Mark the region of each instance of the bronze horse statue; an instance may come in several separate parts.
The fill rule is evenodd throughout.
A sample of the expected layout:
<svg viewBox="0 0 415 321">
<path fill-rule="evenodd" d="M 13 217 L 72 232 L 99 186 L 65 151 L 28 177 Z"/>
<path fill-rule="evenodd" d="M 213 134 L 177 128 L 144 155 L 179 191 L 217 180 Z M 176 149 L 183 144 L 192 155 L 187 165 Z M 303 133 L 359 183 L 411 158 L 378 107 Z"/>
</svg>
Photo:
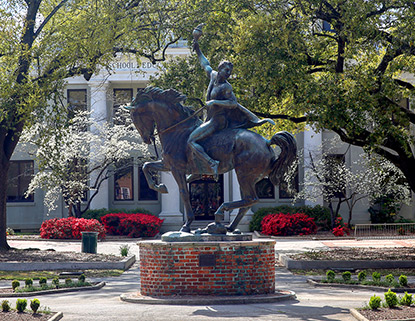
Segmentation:
<svg viewBox="0 0 415 321">
<path fill-rule="evenodd" d="M 294 137 L 286 131 L 278 132 L 269 140 L 254 132 L 244 129 L 224 129 L 207 138 L 201 142 L 206 151 L 211 157 L 220 162 L 218 172 L 225 173 L 235 168 L 242 199 L 223 203 L 215 213 L 215 222 L 209 225 L 205 232 L 221 234 L 234 231 L 241 220 L 250 207 L 259 201 L 254 184 L 265 177 L 269 178 L 273 184 L 277 185 L 282 179 L 285 172 L 292 163 L 296 156 L 296 143 Z M 171 171 L 178 185 L 180 193 L 186 212 L 186 220 L 180 231 L 191 232 L 190 226 L 194 218 L 186 177 L 190 174 L 209 174 L 211 173 L 194 159 L 190 149 L 187 145 L 188 138 L 191 133 L 201 122 L 192 109 L 181 104 L 187 97 L 172 89 L 165 90 L 155 87 L 149 87 L 138 90 L 136 97 L 126 109 L 130 110 L 133 122 L 145 143 L 150 144 L 154 137 L 156 127 L 162 147 L 162 160 L 147 162 L 143 165 L 143 171 L 150 188 L 161 193 L 168 193 L 165 184 L 156 184 L 151 175 L 151 171 Z M 239 212 L 230 225 L 225 227 L 221 224 L 225 211 L 231 211 L 238 208 Z M 276 157 L 270 145 L 278 145 L 281 149 L 280 156 Z"/>
</svg>

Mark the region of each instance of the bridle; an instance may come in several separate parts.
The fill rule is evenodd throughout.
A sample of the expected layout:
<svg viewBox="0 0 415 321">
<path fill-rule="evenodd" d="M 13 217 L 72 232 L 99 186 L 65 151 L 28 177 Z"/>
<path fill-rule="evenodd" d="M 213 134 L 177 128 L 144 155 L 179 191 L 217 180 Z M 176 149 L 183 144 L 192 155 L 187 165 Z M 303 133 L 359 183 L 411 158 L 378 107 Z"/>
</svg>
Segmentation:
<svg viewBox="0 0 415 321">
<path fill-rule="evenodd" d="M 159 156 L 155 141 L 155 136 L 159 136 L 175 128 L 181 124 L 184 123 L 195 116 L 196 116 L 208 106 L 205 105 L 203 106 L 197 110 L 191 115 L 177 123 L 174 124 L 167 128 L 157 132 L 150 136 L 151 141 L 153 142 L 153 146 L 156 154 L 157 159 L 159 159 Z"/>
</svg>

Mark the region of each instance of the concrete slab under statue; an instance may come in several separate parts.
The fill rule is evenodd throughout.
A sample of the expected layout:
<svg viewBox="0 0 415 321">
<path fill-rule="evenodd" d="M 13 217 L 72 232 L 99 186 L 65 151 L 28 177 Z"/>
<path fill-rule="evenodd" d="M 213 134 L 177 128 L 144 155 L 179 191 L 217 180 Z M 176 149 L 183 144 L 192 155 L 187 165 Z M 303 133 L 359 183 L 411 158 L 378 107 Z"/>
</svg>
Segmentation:
<svg viewBox="0 0 415 321">
<path fill-rule="evenodd" d="M 193 233 L 191 233 L 180 231 L 173 231 L 164 233 L 161 237 L 161 240 L 165 242 L 203 242 L 222 241 L 220 242 L 229 241 L 252 241 L 252 235 L 248 234 L 236 233 L 228 232 L 224 234 L 199 233 L 197 233 L 197 230 Z"/>
</svg>

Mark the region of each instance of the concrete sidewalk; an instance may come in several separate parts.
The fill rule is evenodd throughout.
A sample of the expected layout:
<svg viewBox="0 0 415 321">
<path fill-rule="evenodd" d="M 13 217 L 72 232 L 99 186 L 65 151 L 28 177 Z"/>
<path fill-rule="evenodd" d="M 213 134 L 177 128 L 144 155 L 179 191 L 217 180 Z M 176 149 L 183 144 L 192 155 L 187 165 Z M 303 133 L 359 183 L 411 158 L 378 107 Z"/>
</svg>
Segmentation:
<svg viewBox="0 0 415 321">
<path fill-rule="evenodd" d="M 310 321 L 314 320 L 327 321 L 349 321 L 356 320 L 349 313 L 349 309 L 361 307 L 367 303 L 374 292 L 357 290 L 314 287 L 306 283 L 306 277 L 295 275 L 283 268 L 276 267 L 276 285 L 278 289 L 295 291 L 298 299 L 274 303 L 262 304 L 230 305 L 195 306 L 155 305 L 135 304 L 123 302 L 119 298 L 121 294 L 126 293 L 137 292 L 139 288 L 139 271 L 137 262 L 131 269 L 119 277 L 100 279 L 108 283 L 103 289 L 96 291 L 90 291 L 61 294 L 46 295 L 39 297 L 42 306 L 48 306 L 54 311 L 62 311 L 64 315 L 63 321 L 80 321 L 99 320 L 106 321 L 121 320 L 125 321 L 146 320 L 152 321 L 167 320 L 171 321 L 196 320 L 277 320 Z M 386 246 L 415 246 L 415 240 L 386 240 L 355 241 L 349 240 L 318 241 L 299 239 L 278 239 L 276 245 L 277 252 L 289 253 L 338 247 L 364 246 L 369 247 L 379 246 L 381 242 Z M 36 241 L 10 240 L 9 244 L 14 247 L 21 248 L 37 248 L 44 249 L 53 248 L 58 251 L 80 251 L 81 242 Z M 98 252 L 119 255 L 119 247 L 123 245 L 130 245 L 132 254 L 138 254 L 138 248 L 135 241 L 120 240 L 98 242 Z M 16 299 L 10 299 L 13 305 Z M 383 295 L 381 290 L 377 295 Z"/>
</svg>

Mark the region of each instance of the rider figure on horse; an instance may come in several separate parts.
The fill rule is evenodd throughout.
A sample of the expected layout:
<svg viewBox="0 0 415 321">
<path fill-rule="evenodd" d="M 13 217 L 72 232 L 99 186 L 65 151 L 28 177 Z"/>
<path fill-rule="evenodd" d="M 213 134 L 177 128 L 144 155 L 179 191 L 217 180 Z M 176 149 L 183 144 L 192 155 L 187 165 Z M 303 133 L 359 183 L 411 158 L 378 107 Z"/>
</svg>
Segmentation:
<svg viewBox="0 0 415 321">
<path fill-rule="evenodd" d="M 207 111 L 207 120 L 193 131 L 188 138 L 188 144 L 193 152 L 196 159 L 203 162 L 206 166 L 203 166 L 211 169 L 211 173 L 217 176 L 218 172 L 219 162 L 209 156 L 198 142 L 217 132 L 226 128 L 249 128 L 261 125 L 266 122 L 275 123 L 270 119 L 265 119 L 261 120 L 255 115 L 247 109 L 239 104 L 233 92 L 231 84 L 227 81 L 232 72 L 233 66 L 231 62 L 225 61 L 221 62 L 218 67 L 218 71 L 213 70 L 209 62 L 200 50 L 198 40 L 202 34 L 201 27 L 204 25 L 199 25 L 193 32 L 194 39 L 193 48 L 197 55 L 202 68 L 205 70 L 210 81 L 207 91 L 207 99 L 206 103 Z"/>
</svg>

